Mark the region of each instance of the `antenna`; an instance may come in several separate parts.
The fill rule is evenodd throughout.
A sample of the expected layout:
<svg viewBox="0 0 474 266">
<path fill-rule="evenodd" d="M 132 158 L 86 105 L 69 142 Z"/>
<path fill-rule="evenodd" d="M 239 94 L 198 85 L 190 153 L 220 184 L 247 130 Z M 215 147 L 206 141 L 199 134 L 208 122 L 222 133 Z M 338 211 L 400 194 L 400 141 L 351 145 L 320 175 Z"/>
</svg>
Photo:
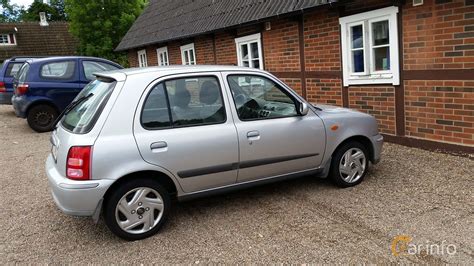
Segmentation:
<svg viewBox="0 0 474 266">
<path fill-rule="evenodd" d="M 40 26 L 49 26 L 46 16 L 46 13 L 45 12 L 41 12 L 39 13 L 40 17 Z"/>
</svg>

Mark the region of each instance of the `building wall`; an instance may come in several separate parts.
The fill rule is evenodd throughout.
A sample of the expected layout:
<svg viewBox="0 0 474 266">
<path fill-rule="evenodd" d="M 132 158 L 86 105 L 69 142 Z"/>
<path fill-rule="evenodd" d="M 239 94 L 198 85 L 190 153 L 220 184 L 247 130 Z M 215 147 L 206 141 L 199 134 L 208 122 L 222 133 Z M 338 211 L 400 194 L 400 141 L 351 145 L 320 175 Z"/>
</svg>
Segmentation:
<svg viewBox="0 0 474 266">
<path fill-rule="evenodd" d="M 339 18 L 342 12 L 335 8 L 318 8 L 303 15 L 272 20 L 270 30 L 263 29 L 263 24 L 232 30 L 194 38 L 197 60 L 197 64 L 210 64 L 237 65 L 235 38 L 259 32 L 262 34 L 262 41 L 265 69 L 275 74 L 296 91 L 312 102 L 350 107 L 377 117 L 380 131 L 388 135 L 421 139 L 474 147 L 474 75 L 472 75 L 474 66 L 474 0 L 425 0 L 423 6 L 413 7 L 410 0 L 400 8 L 399 37 L 403 45 L 400 49 L 402 82 L 400 86 L 382 85 L 368 85 L 343 87 L 342 76 Z M 392 5 L 392 1 L 370 0 L 361 5 L 357 0 L 347 7 L 342 13 L 351 14 Z M 167 43 L 171 64 L 181 64 L 179 47 L 181 43 Z M 129 52 L 130 65 L 137 65 L 136 50 Z"/>
</svg>

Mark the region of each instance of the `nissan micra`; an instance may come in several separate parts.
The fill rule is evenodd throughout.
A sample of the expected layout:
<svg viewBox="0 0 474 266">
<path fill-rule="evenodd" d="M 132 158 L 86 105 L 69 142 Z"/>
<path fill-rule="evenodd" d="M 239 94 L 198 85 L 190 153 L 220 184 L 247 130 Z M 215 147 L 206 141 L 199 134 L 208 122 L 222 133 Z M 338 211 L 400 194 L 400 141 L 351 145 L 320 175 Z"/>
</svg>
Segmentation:
<svg viewBox="0 0 474 266">
<path fill-rule="evenodd" d="M 67 214 L 78 216 L 92 216 L 96 222 L 102 214 L 109 229 L 119 237 L 129 240 L 143 239 L 156 233 L 166 220 L 175 199 L 184 200 L 299 176 L 329 177 L 337 186 L 348 187 L 360 184 L 368 170 L 369 162 L 376 163 L 380 160 L 383 138 L 378 132 L 376 120 L 372 116 L 348 109 L 323 105 L 310 104 L 277 78 L 265 71 L 227 66 L 175 66 L 119 70 L 98 74 L 96 80 L 87 85 L 62 114 L 51 137 L 52 149 L 46 163 L 46 170 L 53 198 L 58 207 Z"/>
</svg>

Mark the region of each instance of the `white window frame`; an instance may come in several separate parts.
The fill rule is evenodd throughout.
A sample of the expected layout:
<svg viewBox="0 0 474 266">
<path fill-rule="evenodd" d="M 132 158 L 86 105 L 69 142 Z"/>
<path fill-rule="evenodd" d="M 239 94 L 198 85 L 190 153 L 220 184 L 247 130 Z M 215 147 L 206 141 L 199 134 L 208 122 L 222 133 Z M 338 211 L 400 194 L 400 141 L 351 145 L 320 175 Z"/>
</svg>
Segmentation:
<svg viewBox="0 0 474 266">
<path fill-rule="evenodd" d="M 163 47 L 156 49 L 157 55 L 158 66 L 168 66 L 169 64 L 169 55 L 167 46 L 166 46 L 164 47 Z M 164 59 L 162 62 L 161 57 L 165 58 Z"/>
<path fill-rule="evenodd" d="M 400 85 L 399 53 L 398 32 L 398 26 L 397 15 L 399 11 L 398 7 L 394 6 L 340 18 L 341 34 L 343 74 L 343 80 L 344 86 L 354 85 L 377 84 L 385 84 Z M 375 65 L 373 51 L 372 23 L 388 20 L 389 26 L 389 39 L 390 59 L 390 70 L 379 71 L 375 71 Z M 351 26 L 363 25 L 363 31 L 364 68 L 364 72 L 360 72 L 356 73 L 352 72 L 352 61 Z"/>
<path fill-rule="evenodd" d="M 250 49 L 250 44 L 256 42 L 258 46 L 259 60 L 259 69 L 263 70 L 264 69 L 263 50 L 262 51 L 261 34 L 259 33 L 251 35 L 237 38 L 235 40 L 237 54 L 238 64 L 240 66 L 244 66 L 243 61 L 241 47 L 243 45 L 248 45 L 249 59 L 249 67 L 254 69 L 252 57 Z"/>
<path fill-rule="evenodd" d="M 182 65 L 196 65 L 197 62 L 195 50 L 194 43 L 189 43 L 191 44 L 187 44 L 180 47 L 181 53 Z M 191 52 L 193 55 L 194 61 L 191 60 Z M 186 57 L 186 53 L 187 51 L 187 55 Z M 189 62 L 188 64 L 185 62 Z"/>
<path fill-rule="evenodd" d="M 137 52 L 138 56 L 138 61 L 139 67 L 145 67 L 149 66 L 147 64 L 147 58 L 146 49 L 142 49 L 144 50 L 140 50 Z"/>
<path fill-rule="evenodd" d="M 0 46 L 13 46 L 17 44 L 15 43 L 17 43 L 15 34 L 12 34 L 13 38 L 13 42 L 12 44 L 10 36 L 11 34 L 9 33 L 0 33 L 0 36 L 6 36 L 7 39 L 7 43 L 0 43 Z"/>
</svg>

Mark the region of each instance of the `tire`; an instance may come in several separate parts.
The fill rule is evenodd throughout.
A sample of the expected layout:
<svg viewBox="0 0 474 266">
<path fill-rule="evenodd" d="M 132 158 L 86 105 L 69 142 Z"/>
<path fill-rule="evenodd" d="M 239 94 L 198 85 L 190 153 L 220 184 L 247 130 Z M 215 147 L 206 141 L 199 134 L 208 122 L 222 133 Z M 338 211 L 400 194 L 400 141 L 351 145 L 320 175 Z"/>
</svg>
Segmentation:
<svg viewBox="0 0 474 266">
<path fill-rule="evenodd" d="M 114 234 L 123 239 L 130 241 L 144 239 L 157 233 L 168 217 L 171 207 L 171 202 L 169 194 L 159 182 L 151 179 L 140 179 L 129 180 L 116 189 L 105 199 L 104 206 L 104 217 L 106 225 Z M 128 230 L 125 226 L 129 226 Z M 142 195 L 142 197 L 137 196 Z"/>
<path fill-rule="evenodd" d="M 58 116 L 58 112 L 52 106 L 46 105 L 38 105 L 33 107 L 28 111 L 27 118 L 28 125 L 35 131 L 40 133 L 49 131 L 53 130 L 54 123 Z"/>
<path fill-rule="evenodd" d="M 336 150 L 333 156 L 331 164 L 330 175 L 331 180 L 338 186 L 344 188 L 355 186 L 362 182 L 368 170 L 369 164 L 369 160 L 367 148 L 359 142 L 351 141 L 344 144 Z"/>
</svg>

